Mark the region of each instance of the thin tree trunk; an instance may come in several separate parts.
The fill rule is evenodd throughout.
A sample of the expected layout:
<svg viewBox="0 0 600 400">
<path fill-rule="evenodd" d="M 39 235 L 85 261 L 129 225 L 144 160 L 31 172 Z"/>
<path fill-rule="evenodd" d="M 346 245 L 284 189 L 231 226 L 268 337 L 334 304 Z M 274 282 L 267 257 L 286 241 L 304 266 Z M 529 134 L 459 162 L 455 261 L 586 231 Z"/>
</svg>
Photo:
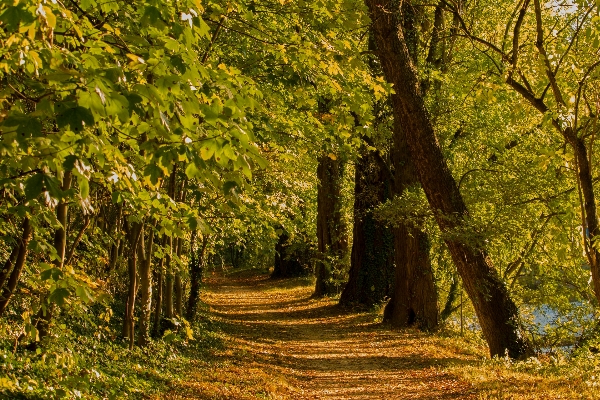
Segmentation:
<svg viewBox="0 0 600 400">
<path fill-rule="evenodd" d="M 61 227 L 55 231 L 54 238 L 54 245 L 58 257 L 54 264 L 57 269 L 62 269 L 64 265 L 65 259 L 67 236 L 67 232 L 68 204 L 62 200 L 56 207 L 56 213 L 57 219 Z M 38 334 L 40 341 L 49 334 L 49 327 L 52 317 L 54 309 L 54 304 L 47 304 L 47 307 L 42 306 L 39 311 L 35 324 L 38 330 Z M 66 171 L 63 176 L 63 180 L 61 189 L 63 192 L 70 189 L 72 181 L 72 175 L 71 171 Z"/>
<path fill-rule="evenodd" d="M 118 235 L 119 231 L 119 227 L 121 226 L 122 222 L 123 207 L 121 203 L 118 207 L 117 217 L 115 223 L 114 237 L 114 241 L 111 247 L 110 254 L 110 258 L 107 270 L 105 275 L 109 275 L 115 269 L 118 259 L 120 255 L 119 250 L 121 246 L 121 241 Z"/>
<path fill-rule="evenodd" d="M 513 358 L 521 357 L 530 351 L 529 343 L 521 335 L 519 330 L 520 322 L 517 308 L 510 297 L 506 287 L 499 277 L 485 249 L 475 248 L 457 235 L 450 235 L 458 231 L 462 233 L 471 231 L 466 221 L 468 211 L 455 181 L 448 168 L 434 133 L 433 127 L 420 92 L 417 72 L 411 60 L 398 16 L 399 11 L 395 6 L 396 2 L 385 0 L 365 0 L 369 10 L 379 56 L 386 79 L 393 84 L 396 93 L 392 95 L 392 104 L 396 115 L 400 117 L 402 130 L 421 183 L 437 222 L 442 232 L 465 288 L 473 304 L 492 356 L 503 356 L 506 352 Z"/>
<path fill-rule="evenodd" d="M 9 257 L 2 271 L 2 276 L 0 288 L 3 288 L 2 294 L 0 298 L 0 317 L 3 314 L 16 288 L 23 268 L 24 267 L 27 253 L 27 247 L 31 237 L 32 230 L 29 218 L 26 217 L 23 222 L 22 227 L 22 235 L 21 239 Z M 6 287 L 3 286 L 8 276 L 8 280 L 6 283 Z M 14 257 L 12 253 L 16 253 Z M 14 261 L 14 268 L 12 265 Z M 10 271 L 12 267 L 12 272 Z"/>
<path fill-rule="evenodd" d="M 79 232 L 65 258 L 65 265 L 69 265 L 74 255 L 77 246 L 83 237 L 85 230 L 89 227 L 91 220 L 90 216 L 88 215 L 87 214 L 84 218 L 84 223 L 81 228 Z"/>
<path fill-rule="evenodd" d="M 190 293 L 188 299 L 186 311 L 186 319 L 189 321 L 193 321 L 196 317 L 198 307 L 198 303 L 200 295 L 200 289 L 202 282 L 202 276 L 205 259 L 205 253 L 209 238 L 208 235 L 203 235 L 201 247 L 199 253 L 194 249 L 196 236 L 196 231 L 193 231 L 190 246 L 191 257 L 190 266 Z"/>
<path fill-rule="evenodd" d="M 172 319 L 174 315 L 173 298 L 173 277 L 171 261 L 171 256 L 173 245 L 173 239 L 170 235 L 167 240 L 168 252 L 165 257 L 165 266 L 166 272 L 164 300 L 164 304 L 165 308 L 164 313 L 166 319 Z"/>
<path fill-rule="evenodd" d="M 160 258 L 159 264 L 156 269 L 156 297 L 154 313 L 153 333 L 153 337 L 158 337 L 160 334 L 161 328 L 163 300 L 163 283 L 165 258 L 164 256 Z M 164 234 L 161 243 L 163 253 L 167 243 L 167 236 Z"/>
<path fill-rule="evenodd" d="M 145 248 L 145 250 L 141 241 L 139 246 L 140 252 L 140 272 L 139 270 L 141 299 L 140 310 L 138 338 L 138 345 L 142 347 L 148 345 L 150 334 L 150 322 L 152 307 L 152 274 L 151 267 L 155 233 L 154 232 L 154 227 L 155 223 L 149 226 L 150 230 Z"/>
<path fill-rule="evenodd" d="M 139 222 L 132 222 L 127 231 L 127 238 L 129 246 L 129 255 L 127 260 L 128 266 L 128 290 L 123 328 L 123 336 L 129 339 L 129 346 L 132 350 L 134 341 L 134 324 L 135 302 L 138 288 L 137 273 L 137 259 L 139 242 L 144 240 L 143 231 L 143 224 Z"/>
<path fill-rule="evenodd" d="M 183 307 L 183 288 L 181 276 L 181 272 L 179 268 L 175 274 L 174 286 L 175 298 L 175 302 L 174 307 L 175 311 L 175 315 L 179 317 L 183 315 L 182 311 Z M 176 238 L 176 256 L 179 261 L 181 256 L 182 250 L 183 238 Z"/>
</svg>

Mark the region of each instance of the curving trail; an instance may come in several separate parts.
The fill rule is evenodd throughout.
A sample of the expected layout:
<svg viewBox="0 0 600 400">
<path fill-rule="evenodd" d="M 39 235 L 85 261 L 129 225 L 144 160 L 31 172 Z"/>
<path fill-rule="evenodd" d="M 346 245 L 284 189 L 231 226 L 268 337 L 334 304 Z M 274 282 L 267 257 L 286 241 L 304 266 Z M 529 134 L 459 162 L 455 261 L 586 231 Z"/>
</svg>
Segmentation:
<svg viewBox="0 0 600 400">
<path fill-rule="evenodd" d="M 473 362 L 475 358 L 443 347 L 441 340 L 413 330 L 392 331 L 376 322 L 373 313 L 350 313 L 341 309 L 331 299 L 317 300 L 310 298 L 312 287 L 302 280 L 272 281 L 266 276 L 241 275 L 230 277 L 219 275 L 208 279 L 203 299 L 210 307 L 211 312 L 223 328 L 228 348 L 217 355 L 218 362 L 212 373 L 213 380 L 221 380 L 225 389 L 217 393 L 204 390 L 204 394 L 191 391 L 184 398 L 366 399 L 476 399 L 477 395 L 471 385 L 446 371 L 446 367 Z M 236 388 L 236 385 L 263 386 L 254 393 Z"/>
</svg>

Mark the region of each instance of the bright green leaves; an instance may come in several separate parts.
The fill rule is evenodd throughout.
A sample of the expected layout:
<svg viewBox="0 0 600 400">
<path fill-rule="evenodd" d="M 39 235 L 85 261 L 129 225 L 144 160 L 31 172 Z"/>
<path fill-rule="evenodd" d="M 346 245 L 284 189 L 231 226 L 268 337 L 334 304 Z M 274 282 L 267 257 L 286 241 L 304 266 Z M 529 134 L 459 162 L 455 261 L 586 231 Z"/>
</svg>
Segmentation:
<svg viewBox="0 0 600 400">
<path fill-rule="evenodd" d="M 203 160 L 208 160 L 212 158 L 215 153 L 219 150 L 219 145 L 216 139 L 210 139 L 203 141 L 202 146 L 200 150 L 200 154 Z"/>
<path fill-rule="evenodd" d="M 89 109 L 79 106 L 71 107 L 67 106 L 63 106 L 64 110 L 57 115 L 57 123 L 60 128 L 65 129 L 70 128 L 74 132 L 81 132 L 86 125 L 90 127 L 94 125 L 94 118 Z"/>
</svg>

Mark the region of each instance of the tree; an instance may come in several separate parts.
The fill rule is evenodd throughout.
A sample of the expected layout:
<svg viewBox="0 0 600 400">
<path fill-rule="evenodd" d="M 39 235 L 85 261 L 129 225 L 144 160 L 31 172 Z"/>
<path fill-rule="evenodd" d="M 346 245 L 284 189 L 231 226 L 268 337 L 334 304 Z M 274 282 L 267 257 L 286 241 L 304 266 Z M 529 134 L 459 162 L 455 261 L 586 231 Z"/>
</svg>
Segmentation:
<svg viewBox="0 0 600 400">
<path fill-rule="evenodd" d="M 594 242 L 600 233 L 593 174 L 592 158 L 594 134 L 587 134 L 597 114 L 597 100 L 594 110 L 594 97 L 598 96 L 593 84 L 597 82 L 600 63 L 590 49 L 597 38 L 597 34 L 590 25 L 592 13 L 598 8 L 597 3 L 577 3 L 574 14 L 553 10 L 557 5 L 550 3 L 542 5 L 539 0 L 533 0 L 533 18 L 528 18 L 531 8 L 531 0 L 525 0 L 519 4 L 506 24 L 506 34 L 500 46 L 470 31 L 458 10 L 452 7 L 453 14 L 460 20 L 460 28 L 473 43 L 493 52 L 499 58 L 493 61 L 498 74 L 531 107 L 543 115 L 571 148 L 576 175 L 584 236 L 584 248 L 589 265 L 596 300 L 600 302 L 600 254 Z M 552 23 L 557 32 L 555 39 L 550 40 L 545 33 L 545 23 Z M 512 32 L 512 47 L 506 51 L 508 32 Z M 522 41 L 522 32 L 532 33 L 530 37 L 535 39 Z M 553 96 L 549 99 L 545 99 L 548 92 Z M 534 61 L 538 67 L 531 66 Z"/>
<path fill-rule="evenodd" d="M 395 93 L 392 97 L 393 107 L 402 124 L 402 132 L 404 136 L 421 183 L 441 231 L 446 235 L 444 239 L 447 245 L 478 316 L 484 336 L 489 346 L 491 355 L 503 355 L 506 350 L 511 357 L 521 357 L 529 352 L 529 345 L 519 332 L 519 317 L 516 305 L 511 299 L 506 287 L 500 279 L 485 249 L 475 247 L 468 243 L 464 234 L 469 233 L 468 222 L 468 212 L 456 183 L 448 168 L 435 136 L 434 131 L 419 88 L 420 83 L 409 53 L 399 18 L 399 12 L 391 1 L 367 0 L 379 56 L 386 79 L 394 85 Z"/>
<path fill-rule="evenodd" d="M 347 305 L 357 304 L 369 307 L 382 302 L 384 298 L 391 295 L 394 271 L 394 237 L 390 228 L 386 226 L 385 222 L 378 220 L 374 217 L 374 209 L 390 197 L 392 189 L 390 171 L 384 160 L 379 161 L 380 155 L 374 151 L 364 150 L 362 156 L 356 161 L 355 170 L 353 234 L 349 277 L 340 298 L 340 304 Z"/>
<path fill-rule="evenodd" d="M 314 296 L 319 297 L 335 294 L 338 290 L 333 278 L 333 272 L 334 264 L 343 257 L 347 249 L 347 242 L 345 230 L 341 216 L 341 186 L 343 174 L 343 165 L 335 155 L 325 155 L 320 157 L 317 172 L 319 182 L 317 198 L 317 229 L 318 251 L 315 268 L 316 282 Z"/>
</svg>

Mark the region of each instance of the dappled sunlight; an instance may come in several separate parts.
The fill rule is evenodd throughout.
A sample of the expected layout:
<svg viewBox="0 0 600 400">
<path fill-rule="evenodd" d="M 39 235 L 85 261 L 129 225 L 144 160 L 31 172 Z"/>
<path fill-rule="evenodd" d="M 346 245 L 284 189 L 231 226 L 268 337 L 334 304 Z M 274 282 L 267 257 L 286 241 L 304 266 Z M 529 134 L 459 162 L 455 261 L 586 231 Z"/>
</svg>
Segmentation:
<svg viewBox="0 0 600 400">
<path fill-rule="evenodd" d="M 392 331 L 378 323 L 379 314 L 364 312 L 351 312 L 338 306 L 334 299 L 311 299 L 313 287 L 305 280 L 272 280 L 265 276 L 254 276 L 248 274 L 234 277 L 214 275 L 210 278 L 203 298 L 224 331 L 228 344 L 227 349 L 216 356 L 225 363 L 230 363 L 242 371 L 259 370 L 271 380 L 285 380 L 285 390 L 267 394 L 272 398 L 325 399 L 375 398 L 382 399 L 414 399 L 477 398 L 472 385 L 443 370 L 449 366 L 458 366 L 473 363 L 474 357 L 445 349 L 431 336 L 415 330 Z M 223 372 L 232 371 L 229 365 Z"/>
</svg>

